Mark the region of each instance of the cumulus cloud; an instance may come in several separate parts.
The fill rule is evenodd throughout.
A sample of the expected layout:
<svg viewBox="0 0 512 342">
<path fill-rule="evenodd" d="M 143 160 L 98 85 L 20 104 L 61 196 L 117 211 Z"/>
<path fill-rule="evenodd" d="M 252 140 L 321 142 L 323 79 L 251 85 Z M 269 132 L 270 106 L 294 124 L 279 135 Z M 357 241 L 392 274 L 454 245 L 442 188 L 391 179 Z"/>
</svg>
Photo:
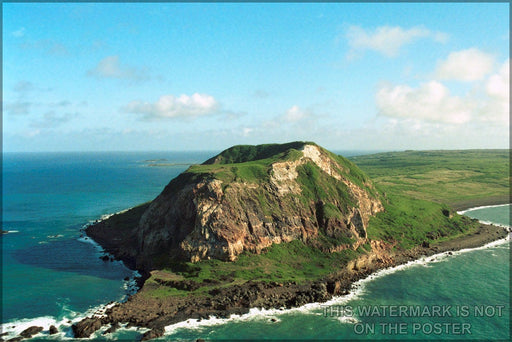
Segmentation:
<svg viewBox="0 0 512 342">
<path fill-rule="evenodd" d="M 131 102 L 122 108 L 123 111 L 130 113 L 143 114 L 146 119 L 161 118 L 195 117 L 213 114 L 217 113 L 220 106 L 213 96 L 205 94 L 194 93 L 193 95 L 187 95 L 183 94 L 177 97 L 171 94 L 162 96 L 154 103 L 135 101 Z"/>
<path fill-rule="evenodd" d="M 510 60 L 507 60 L 496 74 L 491 75 L 487 80 L 485 86 L 485 90 L 487 98 L 480 111 L 480 119 L 484 121 L 493 122 L 505 125 L 509 125 L 510 113 L 510 75 L 509 66 Z"/>
<path fill-rule="evenodd" d="M 455 96 L 451 94 L 447 86 L 436 80 L 429 81 L 415 88 L 405 85 L 384 85 L 379 88 L 376 94 L 376 102 L 380 115 L 385 117 L 404 120 L 409 119 L 424 122 L 459 125 L 468 123 L 481 124 L 496 124 L 506 127 L 509 122 L 509 84 L 510 80 L 509 73 L 509 60 L 507 60 L 497 72 L 478 82 L 474 82 L 472 89 L 462 96 Z"/>
<path fill-rule="evenodd" d="M 92 69 L 87 72 L 87 75 L 99 78 L 103 78 L 120 79 L 140 81 L 149 80 L 151 77 L 145 70 L 133 67 L 122 65 L 120 62 L 119 56 L 108 56 L 103 59 Z"/>
<path fill-rule="evenodd" d="M 501 67 L 498 73 L 491 76 L 488 80 L 486 84 L 486 90 L 488 95 L 497 99 L 505 100 L 508 102 L 509 98 L 510 76 L 509 78 L 510 73 L 509 68 L 510 64 L 510 60 L 507 60 Z"/>
<path fill-rule="evenodd" d="M 253 128 L 248 127 L 244 127 L 242 130 L 242 134 L 244 137 L 248 137 L 254 130 Z"/>
<path fill-rule="evenodd" d="M 286 112 L 283 117 L 284 120 L 288 122 L 297 122 L 302 120 L 308 117 L 309 113 L 298 106 L 296 105 L 291 106 Z"/>
<path fill-rule="evenodd" d="M 372 50 L 380 53 L 388 57 L 396 57 L 403 46 L 421 38 L 430 38 L 437 42 L 446 42 L 448 37 L 445 33 L 437 32 L 433 32 L 423 27 L 415 27 L 407 29 L 397 26 L 393 27 L 389 26 L 384 26 L 378 27 L 373 31 L 365 29 L 359 26 L 350 26 L 345 34 L 351 49 L 347 57 L 352 58 L 366 50 Z"/>
<path fill-rule="evenodd" d="M 438 79 L 445 80 L 474 81 L 481 80 L 492 71 L 494 60 L 492 56 L 475 48 L 471 48 L 466 50 L 458 51 L 450 53 L 446 60 L 443 61 L 438 64 L 435 75 Z"/>
<path fill-rule="evenodd" d="M 471 119 L 471 115 L 473 103 L 467 99 L 462 99 L 456 96 L 451 95 L 449 89 L 438 81 L 431 81 L 416 88 L 412 88 L 406 85 L 391 86 L 387 85 L 381 87 L 376 94 L 376 100 L 380 115 L 396 118 L 413 118 L 427 121 L 459 124 L 467 122 Z"/>
</svg>

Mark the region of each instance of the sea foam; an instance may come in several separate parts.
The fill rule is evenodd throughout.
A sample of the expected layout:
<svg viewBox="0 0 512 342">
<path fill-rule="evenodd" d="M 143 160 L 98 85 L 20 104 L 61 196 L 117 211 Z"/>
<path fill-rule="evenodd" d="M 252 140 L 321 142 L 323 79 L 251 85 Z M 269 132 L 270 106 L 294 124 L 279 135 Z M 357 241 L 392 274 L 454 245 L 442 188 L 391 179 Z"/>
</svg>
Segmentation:
<svg viewBox="0 0 512 342">
<path fill-rule="evenodd" d="M 457 211 L 457 213 L 462 215 L 466 213 L 467 212 L 475 210 L 498 207 L 509 206 L 512 204 L 508 203 L 507 204 L 491 205 L 485 206 L 481 206 L 469 208 L 461 211 Z"/>
<path fill-rule="evenodd" d="M 323 315 L 323 308 L 327 306 L 344 305 L 364 295 L 366 286 L 370 282 L 376 279 L 414 267 L 430 267 L 430 264 L 435 263 L 442 262 L 461 254 L 478 250 L 501 246 L 509 242 L 512 234 L 502 239 L 491 242 L 479 247 L 462 249 L 458 251 L 444 252 L 429 256 L 425 256 L 398 266 L 386 268 L 373 273 L 368 276 L 353 283 L 348 294 L 340 296 L 334 296 L 328 301 L 320 303 L 318 302 L 306 304 L 300 307 L 288 309 L 273 309 L 251 308 L 247 314 L 239 315 L 232 315 L 228 318 L 218 318 L 214 316 L 202 320 L 192 319 L 170 325 L 165 327 L 165 335 L 171 335 L 182 329 L 196 330 L 205 327 L 220 325 L 236 321 L 265 320 L 271 323 L 271 319 L 275 319 L 274 323 L 281 321 L 280 317 L 291 314 L 297 313 L 313 315 Z M 336 317 L 332 317 L 344 324 L 356 324 L 360 321 L 354 316 L 342 316 Z"/>
</svg>

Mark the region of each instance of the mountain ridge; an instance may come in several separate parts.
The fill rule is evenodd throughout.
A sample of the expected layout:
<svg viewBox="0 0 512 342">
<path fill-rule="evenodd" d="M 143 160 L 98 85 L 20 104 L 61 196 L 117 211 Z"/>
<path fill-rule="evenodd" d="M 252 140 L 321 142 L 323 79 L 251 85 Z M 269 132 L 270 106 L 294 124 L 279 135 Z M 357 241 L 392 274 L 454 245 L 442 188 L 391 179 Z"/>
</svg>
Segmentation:
<svg viewBox="0 0 512 342">
<path fill-rule="evenodd" d="M 140 215 L 140 222 L 132 222 L 129 228 L 125 228 L 122 236 L 107 236 L 115 233 L 119 225 L 106 221 L 87 228 L 87 234 L 96 240 L 115 249 L 139 268 L 150 269 L 167 260 L 177 259 L 195 262 L 206 259 L 216 259 L 234 261 L 240 253 L 246 251 L 258 253 L 274 244 L 299 240 L 327 251 L 337 251 L 349 248 L 355 249 L 368 241 L 366 230 L 370 216 L 384 210 L 378 192 L 369 179 L 353 163 L 324 149 L 312 142 L 294 142 L 286 144 L 244 145 L 233 146 L 199 165 L 194 165 L 171 181 L 157 198 L 148 204 L 133 209 L 123 215 Z"/>
</svg>

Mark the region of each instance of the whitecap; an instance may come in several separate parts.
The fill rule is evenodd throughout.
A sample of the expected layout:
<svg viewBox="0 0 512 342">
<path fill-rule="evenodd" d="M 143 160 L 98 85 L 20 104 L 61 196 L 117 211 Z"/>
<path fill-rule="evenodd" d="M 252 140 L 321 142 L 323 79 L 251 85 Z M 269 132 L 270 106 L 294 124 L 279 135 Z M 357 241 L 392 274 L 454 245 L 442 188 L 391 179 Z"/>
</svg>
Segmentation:
<svg viewBox="0 0 512 342">
<path fill-rule="evenodd" d="M 336 318 L 336 319 L 342 323 L 349 324 L 356 324 L 360 322 L 356 317 L 352 316 L 341 316 Z"/>
</svg>

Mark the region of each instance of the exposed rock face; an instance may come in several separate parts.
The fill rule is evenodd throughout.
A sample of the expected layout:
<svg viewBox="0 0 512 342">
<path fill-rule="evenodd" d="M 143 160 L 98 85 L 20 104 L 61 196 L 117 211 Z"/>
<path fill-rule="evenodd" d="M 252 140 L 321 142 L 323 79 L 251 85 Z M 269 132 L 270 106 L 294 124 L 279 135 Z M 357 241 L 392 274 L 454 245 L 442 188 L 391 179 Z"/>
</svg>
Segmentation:
<svg viewBox="0 0 512 342">
<path fill-rule="evenodd" d="M 100 318 L 94 317 L 88 317 L 81 321 L 72 325 L 72 330 L 75 338 L 86 338 L 90 337 L 90 335 L 102 327 L 102 322 Z"/>
<path fill-rule="evenodd" d="M 52 324 L 49 328 L 49 334 L 52 335 L 58 333 L 58 329 L 53 325 Z"/>
<path fill-rule="evenodd" d="M 29 338 L 37 334 L 43 330 L 43 327 L 36 326 L 32 326 L 24 330 L 19 335 L 25 338 Z"/>
<path fill-rule="evenodd" d="M 223 164 L 228 159 L 221 154 L 200 166 L 229 174 L 230 178 L 217 171 L 197 173 L 187 171 L 172 181 L 164 190 L 145 210 L 137 224 L 125 231 L 125 240 L 117 234 L 117 244 L 124 244 L 123 253 L 136 261 L 137 267 L 150 268 L 156 258 L 178 258 L 195 262 L 204 259 L 214 258 L 224 260 L 235 260 L 244 250 L 257 253 L 273 244 L 299 239 L 313 245 L 319 236 L 333 237 L 341 241 L 338 245 L 330 247 L 330 252 L 347 248 L 356 248 L 367 241 L 366 227 L 371 216 L 384 209 L 371 182 L 365 178 L 358 178 L 355 165 L 345 163 L 315 144 L 305 143 L 293 149 L 293 157 L 285 156 L 269 160 L 265 173 L 255 178 L 238 176 L 237 166 L 247 165 L 243 159 L 238 163 Z M 114 244 L 105 232 L 108 221 L 102 227 L 89 229 L 87 233 L 103 245 Z M 254 162 L 254 158 L 246 161 Z"/>
<path fill-rule="evenodd" d="M 141 341 L 144 341 L 149 340 L 163 336 L 165 331 L 164 332 L 164 328 L 160 328 L 154 328 L 151 330 L 143 334 Z"/>
</svg>

